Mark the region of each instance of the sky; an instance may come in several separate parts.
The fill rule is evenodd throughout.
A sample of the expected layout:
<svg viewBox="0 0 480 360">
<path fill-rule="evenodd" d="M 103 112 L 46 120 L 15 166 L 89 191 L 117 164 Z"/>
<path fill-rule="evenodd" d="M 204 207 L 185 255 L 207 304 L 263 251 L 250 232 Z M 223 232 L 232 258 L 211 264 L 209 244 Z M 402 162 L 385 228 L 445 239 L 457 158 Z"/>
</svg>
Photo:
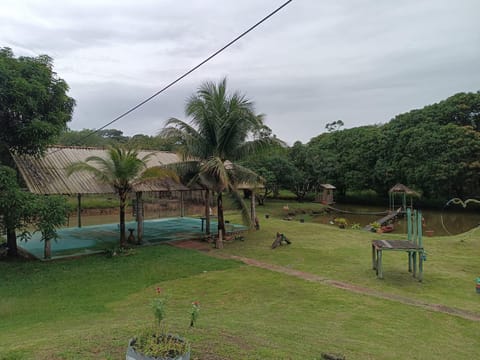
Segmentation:
<svg viewBox="0 0 480 360">
<path fill-rule="evenodd" d="M 184 109 L 186 101 L 205 81 L 217 82 L 227 76 L 229 90 L 238 91 L 254 102 L 256 111 L 266 115 L 266 123 L 278 137 L 290 144 L 298 140 L 304 143 L 323 132 L 327 123 L 341 119 L 347 128 L 365 125 L 386 123 L 396 115 L 440 101 L 459 92 L 475 92 L 480 90 L 480 25 L 478 21 L 480 0 L 404 0 L 390 1 L 368 0 L 294 0 L 280 12 L 182 81 L 131 114 L 110 126 L 123 131 L 125 135 L 143 134 L 156 135 L 169 117 L 186 120 Z M 166 0 L 106 1 L 0 0 L 0 47 L 11 47 L 16 56 L 36 56 L 44 53 L 54 58 L 54 71 L 70 85 L 70 95 L 78 102 L 69 128 L 77 130 L 85 128 L 99 128 L 153 94 L 200 62 L 282 4 L 286 0 Z"/>
</svg>

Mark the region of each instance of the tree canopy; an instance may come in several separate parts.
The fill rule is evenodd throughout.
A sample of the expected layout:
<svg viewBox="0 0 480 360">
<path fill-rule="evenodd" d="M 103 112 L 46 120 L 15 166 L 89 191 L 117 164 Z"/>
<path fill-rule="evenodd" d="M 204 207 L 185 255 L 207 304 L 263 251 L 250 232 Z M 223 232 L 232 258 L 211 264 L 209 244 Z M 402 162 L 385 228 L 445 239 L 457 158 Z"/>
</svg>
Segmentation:
<svg viewBox="0 0 480 360">
<path fill-rule="evenodd" d="M 22 153 L 33 154 L 39 153 L 52 143 L 54 138 L 64 130 L 72 115 L 75 101 L 67 95 L 68 89 L 68 84 L 53 71 L 53 61 L 48 55 L 42 55 L 35 57 L 21 57 L 15 58 L 13 52 L 8 48 L 0 48 L 0 129 L 0 144 L 4 153 L 8 148 Z"/>
</svg>

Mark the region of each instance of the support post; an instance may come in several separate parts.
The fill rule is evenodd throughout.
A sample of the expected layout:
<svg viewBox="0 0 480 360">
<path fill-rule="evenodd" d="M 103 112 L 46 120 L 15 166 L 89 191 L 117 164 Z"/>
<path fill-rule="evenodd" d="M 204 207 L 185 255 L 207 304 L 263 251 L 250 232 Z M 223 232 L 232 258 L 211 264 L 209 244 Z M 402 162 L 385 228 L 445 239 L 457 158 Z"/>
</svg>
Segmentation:
<svg viewBox="0 0 480 360">
<path fill-rule="evenodd" d="M 184 193 L 182 190 L 180 193 L 180 216 L 183 218 L 185 215 L 184 198 Z"/>
<path fill-rule="evenodd" d="M 379 279 L 383 279 L 383 273 L 382 256 L 382 250 L 378 250 L 377 253 L 377 274 Z"/>
<path fill-rule="evenodd" d="M 376 270 L 376 250 L 374 244 L 372 244 L 372 269 L 375 270 Z"/>
<path fill-rule="evenodd" d="M 77 219 L 78 227 L 80 228 L 82 227 L 81 218 L 81 195 L 79 192 L 77 195 Z"/>
<path fill-rule="evenodd" d="M 143 242 L 143 231 L 144 233 L 143 224 L 143 211 L 142 192 L 140 191 L 136 193 L 136 206 L 137 232 L 137 243 L 140 244 Z"/>
<path fill-rule="evenodd" d="M 412 225 L 411 210 L 412 209 L 408 208 L 406 214 L 407 212 L 407 239 L 408 241 L 412 241 Z"/>
<path fill-rule="evenodd" d="M 417 273 L 417 253 L 415 250 L 413 253 L 412 251 L 413 263 L 413 277 L 416 277 Z"/>
<path fill-rule="evenodd" d="M 408 272 L 412 272 L 412 252 L 410 251 L 406 252 L 408 253 Z"/>
<path fill-rule="evenodd" d="M 423 231 L 422 230 L 423 224 L 423 220 L 421 211 L 418 211 L 417 216 L 418 216 L 417 223 L 417 244 L 419 248 L 423 248 L 423 242 L 422 235 Z"/>
<path fill-rule="evenodd" d="M 210 201 L 211 203 L 210 196 L 210 191 L 211 190 L 207 189 L 205 191 L 205 232 L 207 236 L 210 235 Z"/>
<path fill-rule="evenodd" d="M 419 259 L 419 274 L 418 279 L 421 283 L 423 280 L 423 251 L 418 253 Z"/>
</svg>

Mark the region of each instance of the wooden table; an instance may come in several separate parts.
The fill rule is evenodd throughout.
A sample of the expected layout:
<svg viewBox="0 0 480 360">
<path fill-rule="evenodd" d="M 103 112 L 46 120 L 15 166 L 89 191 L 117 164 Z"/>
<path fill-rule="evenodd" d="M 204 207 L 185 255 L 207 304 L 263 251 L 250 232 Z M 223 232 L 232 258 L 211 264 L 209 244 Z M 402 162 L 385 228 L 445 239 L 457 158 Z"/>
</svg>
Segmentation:
<svg viewBox="0 0 480 360">
<path fill-rule="evenodd" d="M 376 270 L 376 274 L 378 278 L 383 279 L 382 251 L 406 251 L 408 254 L 408 271 L 413 273 L 413 277 L 417 277 L 417 257 L 418 259 L 418 279 L 421 283 L 423 279 L 423 262 L 425 259 L 425 253 L 423 248 L 410 241 L 404 240 L 372 240 L 372 266 L 373 270 Z"/>
</svg>

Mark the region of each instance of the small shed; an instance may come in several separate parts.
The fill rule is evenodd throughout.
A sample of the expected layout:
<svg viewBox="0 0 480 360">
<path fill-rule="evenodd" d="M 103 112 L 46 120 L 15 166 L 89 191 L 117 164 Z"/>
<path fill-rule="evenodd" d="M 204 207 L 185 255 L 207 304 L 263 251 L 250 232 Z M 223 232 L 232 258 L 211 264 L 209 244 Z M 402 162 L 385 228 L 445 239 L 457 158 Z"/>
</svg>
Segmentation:
<svg viewBox="0 0 480 360">
<path fill-rule="evenodd" d="M 335 203 L 334 198 L 334 191 L 336 187 L 330 184 L 320 184 L 322 191 L 321 195 L 317 196 L 317 202 L 320 202 L 325 205 L 331 205 Z"/>
<path fill-rule="evenodd" d="M 420 194 L 404 185 L 399 183 L 398 183 L 389 190 L 389 209 L 392 211 L 396 211 L 395 207 L 401 204 L 396 205 L 395 202 L 396 196 L 400 194 L 401 200 L 402 211 L 406 211 L 407 207 L 407 196 L 410 200 L 410 208 L 413 208 L 413 197 L 420 197 Z"/>
</svg>

